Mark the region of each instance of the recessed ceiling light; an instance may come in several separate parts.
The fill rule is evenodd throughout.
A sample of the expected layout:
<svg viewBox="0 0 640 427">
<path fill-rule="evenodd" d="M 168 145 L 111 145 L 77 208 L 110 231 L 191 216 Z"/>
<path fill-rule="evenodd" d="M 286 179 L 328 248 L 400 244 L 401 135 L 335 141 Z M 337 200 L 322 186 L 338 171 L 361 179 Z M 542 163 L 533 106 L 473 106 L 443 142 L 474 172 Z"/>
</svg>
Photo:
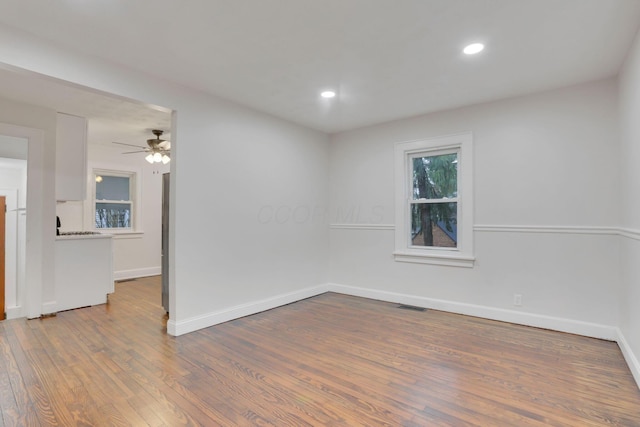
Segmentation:
<svg viewBox="0 0 640 427">
<path fill-rule="evenodd" d="M 485 48 L 484 44 L 480 43 L 474 43 L 467 46 L 463 49 L 463 52 L 468 55 L 471 55 L 476 54 L 480 52 Z"/>
<path fill-rule="evenodd" d="M 329 90 L 325 91 L 323 91 L 320 95 L 324 98 L 334 98 L 336 95 L 337 94 L 333 91 Z"/>
</svg>

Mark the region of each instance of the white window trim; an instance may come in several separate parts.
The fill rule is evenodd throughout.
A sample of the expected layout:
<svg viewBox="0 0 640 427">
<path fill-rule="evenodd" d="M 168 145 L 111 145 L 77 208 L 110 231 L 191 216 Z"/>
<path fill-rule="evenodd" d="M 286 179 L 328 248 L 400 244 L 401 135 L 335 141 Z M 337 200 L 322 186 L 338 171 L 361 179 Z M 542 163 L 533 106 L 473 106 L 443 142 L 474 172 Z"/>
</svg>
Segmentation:
<svg viewBox="0 0 640 427">
<path fill-rule="evenodd" d="M 141 206 L 142 194 L 141 187 L 142 173 L 141 169 L 119 165 L 92 163 L 89 167 L 86 202 L 84 206 L 84 229 L 94 231 L 111 234 L 117 236 L 136 238 L 142 237 L 143 233 L 141 226 L 142 210 Z M 131 189 L 133 216 L 132 227 L 128 229 L 100 228 L 95 228 L 95 177 L 96 173 L 115 176 L 128 176 L 132 177 L 132 183 L 130 180 Z"/>
<path fill-rule="evenodd" d="M 473 267 L 475 259 L 473 252 L 473 161 L 472 136 L 470 132 L 413 141 L 396 143 L 394 151 L 396 199 L 395 204 L 395 244 L 394 259 L 399 262 L 406 262 L 463 267 Z M 438 154 L 446 150 L 456 150 L 458 154 L 458 206 L 457 231 L 458 237 L 457 248 L 416 247 L 410 244 L 409 235 L 410 231 L 409 206 L 408 201 L 411 197 L 408 176 L 411 169 L 410 158 L 420 153 L 434 152 Z"/>
</svg>

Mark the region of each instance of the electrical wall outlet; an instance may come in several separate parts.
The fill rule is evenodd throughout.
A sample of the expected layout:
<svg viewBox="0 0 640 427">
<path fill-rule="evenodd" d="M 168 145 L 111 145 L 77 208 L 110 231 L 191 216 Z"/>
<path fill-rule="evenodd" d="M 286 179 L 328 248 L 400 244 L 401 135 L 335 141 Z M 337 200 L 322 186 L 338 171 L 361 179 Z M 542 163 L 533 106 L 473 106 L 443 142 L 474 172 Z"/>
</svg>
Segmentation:
<svg viewBox="0 0 640 427">
<path fill-rule="evenodd" d="M 522 295 L 520 294 L 514 294 L 513 298 L 513 302 L 514 306 L 522 306 Z"/>
</svg>

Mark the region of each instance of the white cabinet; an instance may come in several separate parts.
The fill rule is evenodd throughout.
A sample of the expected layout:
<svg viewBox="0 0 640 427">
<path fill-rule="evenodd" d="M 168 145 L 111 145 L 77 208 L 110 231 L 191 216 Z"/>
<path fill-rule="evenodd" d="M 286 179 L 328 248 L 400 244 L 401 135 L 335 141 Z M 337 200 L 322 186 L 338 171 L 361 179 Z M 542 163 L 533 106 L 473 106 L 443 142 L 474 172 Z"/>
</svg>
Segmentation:
<svg viewBox="0 0 640 427">
<path fill-rule="evenodd" d="M 61 201 L 82 200 L 86 199 L 87 171 L 87 122 L 86 118 L 62 113 L 57 113 L 57 120 L 56 143 L 56 199 Z"/>
<path fill-rule="evenodd" d="M 114 287 L 112 253 L 112 239 L 110 235 L 94 235 L 92 236 L 60 236 L 56 238 L 55 257 L 55 283 L 56 311 L 62 311 L 82 307 L 107 303 L 107 293 L 114 293 Z"/>
</svg>

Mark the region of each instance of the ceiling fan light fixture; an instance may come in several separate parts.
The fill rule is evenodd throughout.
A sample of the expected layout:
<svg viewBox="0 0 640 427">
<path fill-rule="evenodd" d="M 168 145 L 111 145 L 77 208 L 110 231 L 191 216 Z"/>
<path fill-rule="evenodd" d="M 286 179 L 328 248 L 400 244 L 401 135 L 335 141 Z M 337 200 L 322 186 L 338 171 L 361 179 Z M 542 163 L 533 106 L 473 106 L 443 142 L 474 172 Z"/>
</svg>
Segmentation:
<svg viewBox="0 0 640 427">
<path fill-rule="evenodd" d="M 170 162 L 170 155 L 171 143 L 167 140 L 159 139 L 163 132 L 162 130 L 152 130 L 152 132 L 157 138 L 147 140 L 147 147 L 140 146 L 126 143 L 116 142 L 112 142 L 115 144 L 130 146 L 140 149 L 136 151 L 130 151 L 122 154 L 146 153 L 145 159 L 149 164 L 160 163 L 166 164 Z"/>
</svg>

